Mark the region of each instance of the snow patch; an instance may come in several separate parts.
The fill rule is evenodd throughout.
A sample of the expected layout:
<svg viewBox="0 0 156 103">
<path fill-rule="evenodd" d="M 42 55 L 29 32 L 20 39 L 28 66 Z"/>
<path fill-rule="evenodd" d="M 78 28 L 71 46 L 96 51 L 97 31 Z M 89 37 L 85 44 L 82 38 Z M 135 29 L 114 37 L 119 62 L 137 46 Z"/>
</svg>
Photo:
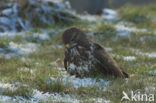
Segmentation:
<svg viewBox="0 0 156 103">
<path fill-rule="evenodd" d="M 156 58 L 156 52 L 148 53 L 144 53 L 140 52 L 140 54 L 144 56 L 148 56 L 150 58 Z"/>
<path fill-rule="evenodd" d="M 81 20 L 86 21 L 86 20 L 90 22 L 92 22 L 97 21 L 97 17 L 92 15 L 79 15 L 79 16 Z"/>
<path fill-rule="evenodd" d="M 23 35 L 23 32 L 15 33 L 17 32 L 2 32 L 4 33 L 0 32 L 0 36 L 3 37 L 13 37 L 17 35 Z"/>
<path fill-rule="evenodd" d="M 154 70 L 152 71 L 147 72 L 150 74 L 156 75 L 156 70 Z"/>
<path fill-rule="evenodd" d="M 24 103 L 22 102 L 27 103 L 31 103 L 46 102 L 58 102 L 73 103 L 80 103 L 80 100 L 76 99 L 75 96 L 66 94 L 52 93 L 47 93 L 49 92 L 44 93 L 38 90 L 34 90 L 34 94 L 30 99 L 26 99 L 20 96 L 13 97 L 5 96 L 0 96 L 0 101 L 3 102 L 17 102 Z"/>
<path fill-rule="evenodd" d="M 0 57 L 5 57 L 9 59 L 10 58 L 13 56 L 23 55 L 27 55 L 28 54 L 36 51 L 38 46 L 40 45 L 33 43 L 18 44 L 13 42 L 10 42 L 8 47 L 6 48 L 0 48 Z"/>
<path fill-rule="evenodd" d="M 23 54 L 28 54 L 33 52 L 36 51 L 38 45 L 34 43 L 18 44 L 14 43 L 15 42 L 10 42 L 9 45 L 9 49 L 13 51 L 17 51 L 17 54 L 20 54 L 18 55 Z"/>
<path fill-rule="evenodd" d="M 110 101 L 108 100 L 102 99 L 104 98 L 93 98 L 94 102 L 97 103 L 110 103 Z"/>
<path fill-rule="evenodd" d="M 127 62 L 132 61 L 136 60 L 136 57 L 134 56 L 124 56 L 120 55 L 112 54 L 113 57 L 119 59 L 123 59 L 125 61 L 129 61 Z"/>
<path fill-rule="evenodd" d="M 103 79 L 89 78 L 84 77 L 86 78 L 78 78 L 74 76 L 69 76 L 69 75 L 66 70 L 63 69 L 65 68 L 57 68 L 59 71 L 61 78 L 62 82 L 66 85 L 67 83 L 71 83 L 75 89 L 76 88 L 83 86 L 81 87 L 96 86 L 100 86 L 104 87 L 109 84 L 109 81 Z M 57 81 L 59 79 L 57 78 L 51 77 L 50 79 L 54 81 Z M 105 87 L 104 90 L 106 89 Z"/>
<path fill-rule="evenodd" d="M 135 27 L 132 27 L 126 24 L 129 24 L 126 22 L 120 22 L 114 26 L 116 30 L 118 35 L 123 36 L 128 36 L 131 34 L 129 33 L 136 32 L 147 32 L 147 29 L 139 29 Z"/>
<path fill-rule="evenodd" d="M 46 33 L 34 33 L 33 36 L 34 38 L 38 38 L 37 37 L 41 40 L 47 40 L 51 37 Z"/>
<path fill-rule="evenodd" d="M 81 100 L 77 100 L 73 95 L 66 94 L 52 93 L 54 94 L 48 93 L 44 93 L 40 91 L 36 90 L 34 90 L 34 95 L 32 99 L 30 100 L 33 101 L 40 101 L 47 102 L 45 101 L 49 102 L 48 101 L 55 102 L 59 102 L 72 103 L 70 102 L 75 103 L 79 103 L 80 101 Z"/>
<path fill-rule="evenodd" d="M 0 20 L 0 32 L 5 32 L 9 31 L 18 32 L 25 30 L 27 30 L 34 26 L 32 23 L 32 22 L 37 23 L 33 21 L 35 20 L 34 19 L 34 18 L 38 18 L 37 21 L 39 18 L 39 22 L 40 22 L 44 24 L 54 24 L 59 21 L 63 21 L 67 20 L 68 21 L 72 21 L 76 19 L 75 14 L 71 11 L 69 2 L 68 1 L 64 2 L 64 0 L 26 0 L 28 1 L 22 4 L 18 3 L 19 2 L 9 0 L 5 0 L 4 3 L 10 6 L 7 6 L 3 7 L 4 4 L 3 3 L 1 8 L 0 6 L 1 11 Z M 26 6 L 27 6 L 27 8 L 23 8 Z M 57 20 L 54 19 L 57 17 Z M 25 16 L 20 16 L 23 15 Z M 33 14 L 33 18 L 32 16 Z M 38 26 L 40 26 L 39 24 Z M 22 15 L 19 15 L 20 14 Z"/>
<path fill-rule="evenodd" d="M 124 61 L 132 61 L 136 60 L 136 57 L 134 56 L 125 56 L 123 57 Z"/>
<path fill-rule="evenodd" d="M 154 17 L 150 20 L 154 22 L 156 21 L 156 17 Z"/>
<path fill-rule="evenodd" d="M 1 96 L 0 94 L 0 102 L 11 102 L 12 101 L 12 97 L 6 96 Z"/>
<path fill-rule="evenodd" d="M 20 96 L 11 97 L 9 96 L 4 96 L 0 95 L 0 102 L 18 102 L 16 101 L 20 102 L 24 102 L 37 103 L 40 101 L 41 101 L 45 102 L 49 100 L 49 101 L 54 102 L 61 102 L 72 103 L 70 102 L 75 103 L 79 103 L 80 100 L 74 99 L 76 98 L 72 95 L 65 94 L 53 93 L 49 93 L 47 92 L 45 93 L 35 89 L 33 91 L 33 95 L 28 99 L 26 99 Z M 1 88 L 4 89 L 9 89 L 7 88 L 11 89 L 14 89 L 14 85 L 13 84 L 5 83 L 0 83 L 0 90 Z"/>
<path fill-rule="evenodd" d="M 14 89 L 14 85 L 7 83 L 0 83 L 0 88 L 5 88 L 5 89 L 9 88 L 10 89 Z"/>
<path fill-rule="evenodd" d="M 14 11 L 10 8 L 6 8 L 8 9 L 4 9 L 1 13 L 4 15 L 11 15 L 13 12 Z"/>
<path fill-rule="evenodd" d="M 101 16 L 102 17 L 106 20 L 109 21 L 116 21 L 118 18 L 118 13 L 114 10 L 106 8 L 102 10 L 104 11 L 103 12 Z"/>
<path fill-rule="evenodd" d="M 30 68 L 25 67 L 23 68 L 18 69 L 18 71 L 23 72 L 28 72 L 32 75 L 36 74 L 35 73 L 35 70 L 34 69 L 30 69 Z"/>
<path fill-rule="evenodd" d="M 156 31 L 154 31 L 154 35 L 156 35 Z"/>
<path fill-rule="evenodd" d="M 149 92 L 150 91 L 155 91 L 156 87 L 147 87 L 146 86 L 145 91 Z"/>
<path fill-rule="evenodd" d="M 45 102 L 57 102 L 74 103 L 80 103 L 82 100 L 77 99 L 74 95 L 72 95 L 61 93 L 62 94 L 58 93 L 51 93 L 47 92 L 45 93 L 36 89 L 33 90 L 33 95 L 28 99 L 26 99 L 20 96 L 11 97 L 7 96 L 1 96 L 0 94 L 0 101 L 5 102 L 28 102 L 32 103 Z M 77 78 L 74 76 L 69 76 L 67 72 L 63 69 L 65 68 L 56 68 L 61 72 L 59 72 L 63 77 L 61 79 L 64 84 L 67 85 L 67 83 L 71 83 L 74 88 L 77 88 L 83 86 L 83 87 L 94 86 L 98 86 L 102 87 L 103 91 L 107 90 L 106 89 L 106 85 L 110 84 L 108 83 L 110 82 L 102 79 L 88 78 Z M 90 99 L 92 100 L 96 103 L 111 103 L 109 102 L 111 101 L 100 98 L 94 98 Z M 1 87 L 9 88 L 12 87 L 12 84 L 0 84 L 0 88 Z M 58 78 L 51 77 L 50 79 L 55 80 L 53 81 L 57 81 Z M 29 68 L 23 68 L 26 69 L 26 73 L 27 72 Z"/>
<path fill-rule="evenodd" d="M 133 49 L 131 50 L 137 54 L 137 55 L 146 56 L 150 58 L 156 58 L 156 52 L 150 52 L 152 53 L 146 52 L 142 52 L 138 49 Z"/>
<path fill-rule="evenodd" d="M 109 84 L 109 81 L 106 81 L 102 79 L 88 78 L 77 78 L 73 76 L 70 77 L 66 78 L 64 78 L 62 79 L 64 83 L 66 83 L 71 82 L 74 87 L 77 88 L 83 86 L 81 87 L 95 86 L 105 86 Z"/>
<path fill-rule="evenodd" d="M 103 48 L 108 52 L 110 52 L 114 49 L 110 48 L 106 47 L 108 48 Z"/>
</svg>

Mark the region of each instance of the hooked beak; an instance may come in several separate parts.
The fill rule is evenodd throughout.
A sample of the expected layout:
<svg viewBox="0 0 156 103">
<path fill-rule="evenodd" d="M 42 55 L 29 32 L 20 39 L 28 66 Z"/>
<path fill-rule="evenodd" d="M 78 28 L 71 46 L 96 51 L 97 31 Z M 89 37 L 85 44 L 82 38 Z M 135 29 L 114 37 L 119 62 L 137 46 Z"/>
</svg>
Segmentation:
<svg viewBox="0 0 156 103">
<path fill-rule="evenodd" d="M 71 46 L 68 44 L 66 44 L 65 47 L 68 48 Z"/>
</svg>

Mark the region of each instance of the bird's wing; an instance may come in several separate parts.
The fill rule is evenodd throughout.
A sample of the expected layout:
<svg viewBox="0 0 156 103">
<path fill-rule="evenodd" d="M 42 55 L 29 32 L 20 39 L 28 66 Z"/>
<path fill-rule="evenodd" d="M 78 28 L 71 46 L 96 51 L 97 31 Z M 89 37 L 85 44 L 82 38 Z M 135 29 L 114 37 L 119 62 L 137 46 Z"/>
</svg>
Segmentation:
<svg viewBox="0 0 156 103">
<path fill-rule="evenodd" d="M 116 77 L 122 77 L 123 79 L 124 76 L 122 72 L 116 63 L 111 56 L 107 53 L 103 47 L 98 44 L 94 43 L 95 49 L 93 54 L 97 61 L 98 65 L 100 65 L 100 66 L 102 69 L 103 70 L 107 72 L 107 74 L 110 74 L 115 76 Z"/>
</svg>

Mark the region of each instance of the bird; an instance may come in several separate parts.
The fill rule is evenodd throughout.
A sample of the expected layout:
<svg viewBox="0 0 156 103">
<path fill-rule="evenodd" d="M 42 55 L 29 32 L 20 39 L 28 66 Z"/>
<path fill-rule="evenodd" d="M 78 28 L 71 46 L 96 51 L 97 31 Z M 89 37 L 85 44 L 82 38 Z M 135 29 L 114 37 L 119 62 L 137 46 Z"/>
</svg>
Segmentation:
<svg viewBox="0 0 156 103">
<path fill-rule="evenodd" d="M 109 55 L 106 51 L 100 44 L 96 43 L 89 39 L 85 32 L 80 29 L 76 27 L 71 27 L 67 29 L 62 33 L 62 39 L 64 46 L 65 44 L 64 59 L 64 67 L 67 72 L 71 75 L 75 75 L 77 77 L 85 77 L 101 75 L 104 76 L 112 76 L 116 78 L 128 78 L 129 76 L 129 74 L 121 70 L 114 59 L 113 59 L 111 55 Z"/>
</svg>

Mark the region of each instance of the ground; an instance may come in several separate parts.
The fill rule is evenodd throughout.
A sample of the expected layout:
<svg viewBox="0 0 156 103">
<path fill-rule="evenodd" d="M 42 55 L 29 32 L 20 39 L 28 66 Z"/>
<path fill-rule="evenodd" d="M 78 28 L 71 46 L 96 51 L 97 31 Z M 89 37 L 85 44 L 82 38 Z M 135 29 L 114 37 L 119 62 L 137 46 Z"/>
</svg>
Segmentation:
<svg viewBox="0 0 156 103">
<path fill-rule="evenodd" d="M 65 24 L 59 23 L 48 27 L 43 29 L 41 28 L 34 28 L 30 30 L 17 33 L 9 33 L 11 32 L 0 33 L 0 102 L 4 103 L 9 102 L 36 102 L 43 103 L 47 102 L 58 103 L 62 102 L 69 103 L 80 103 L 78 102 L 87 103 L 119 103 L 123 95 L 122 92 L 125 91 L 129 96 L 131 91 L 150 94 L 156 94 L 156 34 L 156 13 L 154 12 L 156 9 L 155 5 L 150 5 L 143 8 L 139 6 L 126 5 L 124 9 L 120 9 L 115 11 L 106 9 L 107 15 L 103 14 L 101 16 L 81 15 L 76 16 L 81 18 L 76 21 L 69 24 Z M 119 79 L 99 77 L 95 78 L 77 78 L 73 76 L 69 76 L 66 72 L 63 65 L 64 51 L 64 47 L 61 38 L 61 33 L 67 28 L 73 26 L 78 27 L 85 31 L 90 38 L 94 41 L 101 44 L 113 57 L 117 62 L 120 68 L 130 74 L 130 78 L 126 79 Z M 127 100 L 121 102 L 129 103 Z M 131 101 L 132 103 L 136 103 L 136 101 Z"/>
</svg>

